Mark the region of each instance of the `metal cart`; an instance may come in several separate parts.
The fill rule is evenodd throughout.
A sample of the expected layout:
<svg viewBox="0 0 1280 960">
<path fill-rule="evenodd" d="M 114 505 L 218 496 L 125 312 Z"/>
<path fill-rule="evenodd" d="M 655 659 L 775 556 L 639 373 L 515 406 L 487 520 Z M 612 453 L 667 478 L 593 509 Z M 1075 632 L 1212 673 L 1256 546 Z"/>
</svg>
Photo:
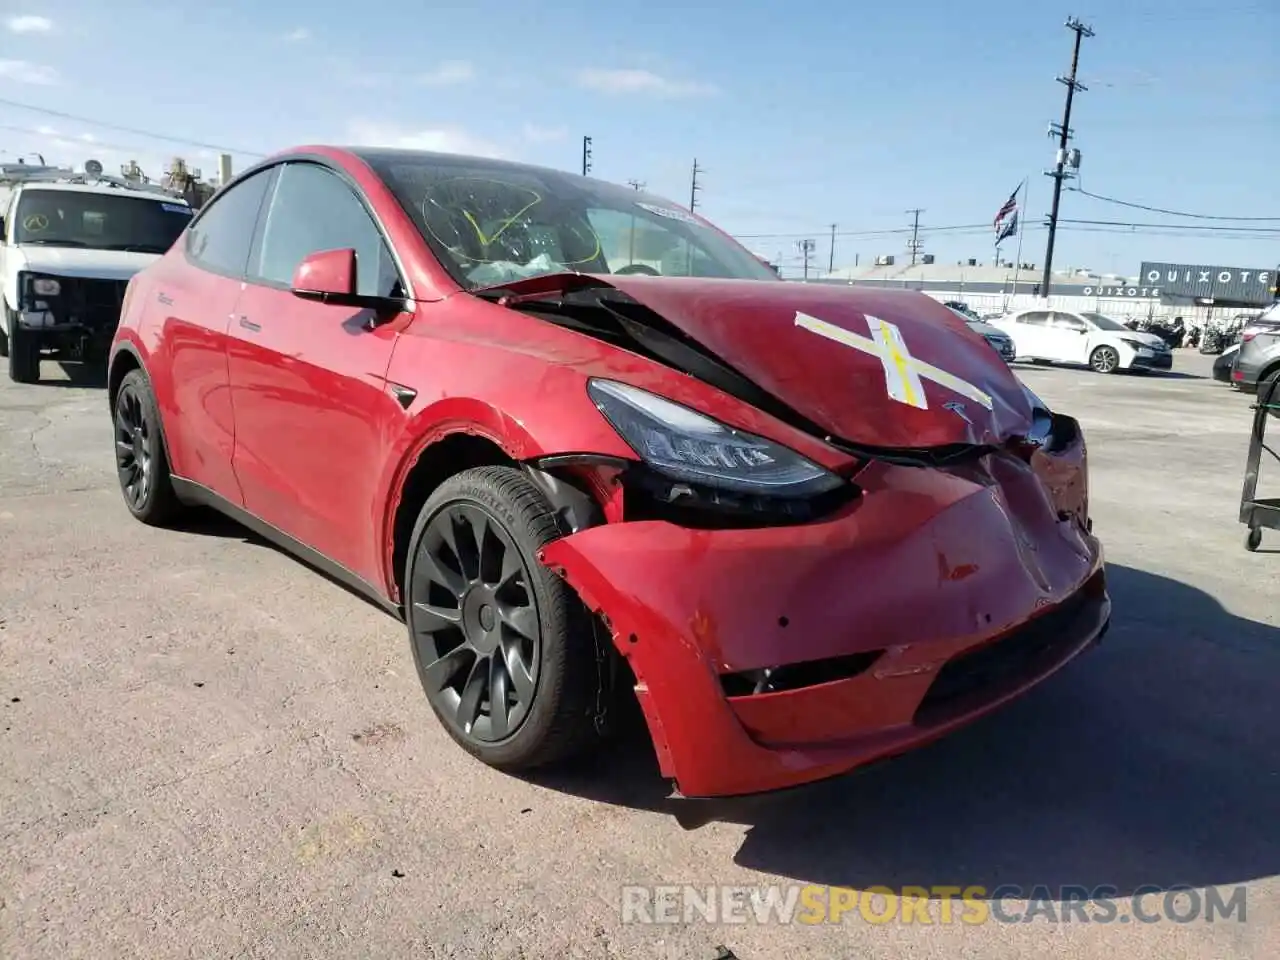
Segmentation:
<svg viewBox="0 0 1280 960">
<path fill-rule="evenodd" d="M 1280 454 L 1265 444 L 1265 432 L 1269 417 L 1280 417 L 1280 379 L 1272 378 L 1259 386 L 1257 403 L 1252 408 L 1255 413 L 1247 459 L 1239 517 L 1240 522 L 1248 526 L 1245 544 L 1247 550 L 1256 551 L 1260 545 L 1263 528 L 1280 529 L 1280 498 L 1256 498 L 1256 492 L 1262 451 L 1266 452 L 1275 460 L 1280 461 Z"/>
</svg>

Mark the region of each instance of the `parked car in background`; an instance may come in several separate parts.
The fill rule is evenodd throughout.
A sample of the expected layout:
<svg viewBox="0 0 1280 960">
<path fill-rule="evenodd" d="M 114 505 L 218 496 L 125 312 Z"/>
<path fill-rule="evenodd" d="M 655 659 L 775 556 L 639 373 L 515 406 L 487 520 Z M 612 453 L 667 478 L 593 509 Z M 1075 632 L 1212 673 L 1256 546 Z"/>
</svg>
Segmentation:
<svg viewBox="0 0 1280 960">
<path fill-rule="evenodd" d="M 1236 386 L 1247 392 L 1255 392 L 1261 384 L 1280 378 L 1280 303 L 1277 303 L 1252 320 L 1241 330 L 1239 347 L 1235 354 L 1231 377 Z"/>
<path fill-rule="evenodd" d="M 1212 375 L 1214 380 L 1226 383 L 1232 383 L 1235 359 L 1240 349 L 1240 344 L 1233 344 L 1216 357 L 1212 366 Z"/>
<path fill-rule="evenodd" d="M 84 174 L 60 168 L 7 165 L 0 167 L 0 186 L 10 191 L 0 217 L 0 290 L 4 299 L 0 316 L 0 356 L 7 356 L 9 377 L 17 383 L 37 383 L 42 359 L 104 364 L 120 315 L 129 278 L 165 253 L 191 220 L 193 212 L 185 200 L 154 187 L 104 175 L 90 161 Z"/>
<path fill-rule="evenodd" d="M 991 321 L 992 325 L 1007 333 L 1014 341 L 1018 360 L 1087 365 L 1100 374 L 1131 370 L 1167 370 L 1172 368 L 1173 354 L 1165 341 L 1157 335 L 1133 330 L 1117 320 L 1096 312 L 1075 312 L 1059 310 L 1033 309 L 1013 313 Z"/>
<path fill-rule="evenodd" d="M 956 316 L 965 322 L 968 327 L 981 335 L 1000 355 L 1008 363 L 1015 359 L 1015 346 L 1011 337 L 996 327 L 978 319 L 970 314 L 963 312 L 950 305 L 946 304 Z"/>
</svg>

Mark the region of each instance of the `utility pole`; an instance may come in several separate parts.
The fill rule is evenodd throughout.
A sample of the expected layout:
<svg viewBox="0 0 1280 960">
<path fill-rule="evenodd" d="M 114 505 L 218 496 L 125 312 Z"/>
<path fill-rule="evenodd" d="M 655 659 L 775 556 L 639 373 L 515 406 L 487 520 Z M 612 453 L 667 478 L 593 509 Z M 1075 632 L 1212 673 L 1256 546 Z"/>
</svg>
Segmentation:
<svg viewBox="0 0 1280 960">
<path fill-rule="evenodd" d="M 592 138 L 584 135 L 582 145 L 582 175 L 587 176 L 591 169 L 591 160 L 592 154 L 591 150 Z"/>
<path fill-rule="evenodd" d="M 919 223 L 920 215 L 924 209 L 916 208 L 905 212 L 913 215 L 912 228 L 912 238 L 908 245 L 911 256 L 911 266 L 916 266 L 918 253 L 922 245 L 918 239 Z"/>
<path fill-rule="evenodd" d="M 1050 291 L 1052 264 L 1063 182 L 1072 175 L 1065 171 L 1069 161 L 1067 146 L 1071 138 L 1070 122 L 1074 93 L 1088 89 L 1077 81 L 1080 50 L 1083 38 L 1095 36 L 1093 30 L 1072 16 L 1064 25 L 1075 33 L 1070 75 L 1056 78 L 1067 87 L 1062 124 L 1058 127 L 1050 126 L 1050 136 L 1057 132 L 1059 139 L 1055 170 L 1046 174 L 1054 178 L 1052 204 L 1048 222 L 1048 234 L 1044 266 L 1039 296 L 1048 298 Z M 1078 167 L 1078 156 L 1072 165 Z"/>
<path fill-rule="evenodd" d="M 829 262 L 828 275 L 834 272 L 834 259 L 836 239 L 837 224 L 830 224 L 831 235 L 829 255 Z"/>
<path fill-rule="evenodd" d="M 644 182 L 633 179 L 626 181 L 634 190 L 641 191 L 647 184 Z"/>
<path fill-rule="evenodd" d="M 696 208 L 697 194 L 701 190 L 701 186 L 698 181 L 700 174 L 706 171 L 699 166 L 698 162 L 695 157 L 692 169 L 691 189 L 690 200 L 690 210 L 692 211 Z"/>
<path fill-rule="evenodd" d="M 803 259 L 803 276 L 806 281 L 809 276 L 811 257 L 816 248 L 816 241 L 812 239 L 806 239 L 799 242 L 798 245 L 802 253 Z"/>
</svg>

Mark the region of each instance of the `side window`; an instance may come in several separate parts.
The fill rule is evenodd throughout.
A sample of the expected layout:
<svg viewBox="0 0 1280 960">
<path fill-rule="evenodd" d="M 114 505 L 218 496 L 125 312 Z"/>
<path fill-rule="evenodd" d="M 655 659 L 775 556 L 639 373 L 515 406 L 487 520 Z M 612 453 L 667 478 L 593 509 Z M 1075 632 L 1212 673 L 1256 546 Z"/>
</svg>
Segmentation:
<svg viewBox="0 0 1280 960">
<path fill-rule="evenodd" d="M 393 296 L 400 292 L 399 276 L 389 251 L 369 214 L 354 193 L 338 176 L 316 164 L 293 162 L 282 169 L 269 205 L 258 264 L 251 265 L 249 274 L 274 283 L 291 284 L 296 267 L 308 255 L 325 250 L 355 248 L 357 256 L 357 293 L 371 296 Z"/>
<path fill-rule="evenodd" d="M 189 230 L 186 241 L 186 253 L 200 265 L 216 272 L 242 276 L 246 266 L 259 212 L 274 170 L 263 171 L 230 187 L 212 199 L 207 208 Z"/>
<path fill-rule="evenodd" d="M 1049 311 L 1033 311 L 1018 315 L 1017 323 L 1036 326 L 1044 326 L 1048 324 L 1050 317 Z"/>
<path fill-rule="evenodd" d="M 1077 331 L 1083 331 L 1087 329 L 1085 323 L 1079 318 L 1067 313 L 1054 313 L 1052 325 L 1056 328 Z"/>
</svg>

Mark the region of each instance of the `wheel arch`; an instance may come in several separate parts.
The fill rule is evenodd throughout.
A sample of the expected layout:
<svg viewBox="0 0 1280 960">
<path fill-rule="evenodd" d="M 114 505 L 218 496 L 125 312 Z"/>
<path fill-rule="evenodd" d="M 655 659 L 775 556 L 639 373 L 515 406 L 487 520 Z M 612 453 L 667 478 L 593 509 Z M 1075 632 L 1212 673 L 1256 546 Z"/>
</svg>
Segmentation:
<svg viewBox="0 0 1280 960">
<path fill-rule="evenodd" d="M 117 394 L 125 376 L 134 369 L 145 369 L 145 365 L 134 344 L 124 341 L 112 353 L 108 366 L 107 395 L 109 410 L 114 410 Z"/>
<path fill-rule="evenodd" d="M 416 411 L 398 443 L 383 482 L 385 508 L 381 517 L 383 581 L 393 602 L 403 601 L 403 583 L 410 537 L 419 511 L 434 490 L 447 478 L 468 468 L 503 465 L 521 467 L 540 488 L 561 515 L 576 518 L 571 527 L 602 519 L 601 495 L 538 468 L 541 457 L 584 452 L 608 458 L 635 456 L 606 425 L 583 420 L 581 429 L 562 430 L 565 421 L 549 425 L 548 435 L 534 434 L 540 417 L 518 418 L 485 401 L 464 397 L 449 397 Z"/>
</svg>

